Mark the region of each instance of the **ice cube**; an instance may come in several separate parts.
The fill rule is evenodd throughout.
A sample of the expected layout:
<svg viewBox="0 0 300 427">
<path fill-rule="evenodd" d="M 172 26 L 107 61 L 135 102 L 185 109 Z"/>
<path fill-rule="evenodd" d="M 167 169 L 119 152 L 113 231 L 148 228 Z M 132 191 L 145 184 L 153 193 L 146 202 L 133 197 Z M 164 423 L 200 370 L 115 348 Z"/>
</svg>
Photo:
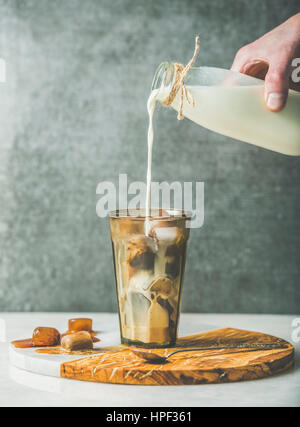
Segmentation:
<svg viewBox="0 0 300 427">
<path fill-rule="evenodd" d="M 173 287 L 173 282 L 169 277 L 165 276 L 160 276 L 156 278 L 155 279 L 150 286 L 149 290 L 162 298 L 166 299 L 172 293 Z"/>
<path fill-rule="evenodd" d="M 127 255 L 128 253 L 127 261 L 130 265 L 132 267 L 139 270 L 149 270 L 153 269 L 154 263 L 155 252 L 157 248 L 155 241 L 152 238 L 144 236 L 136 236 L 128 241 L 127 248 Z"/>
<path fill-rule="evenodd" d="M 140 270 L 142 271 L 138 271 L 135 275 L 131 277 L 129 281 L 129 285 L 130 289 L 143 290 L 141 289 L 146 290 L 149 286 L 153 278 L 152 274 L 148 271 Z"/>
<path fill-rule="evenodd" d="M 132 319 L 134 323 L 134 326 L 140 325 L 144 325 L 146 322 L 147 317 L 147 313 L 149 309 L 151 304 L 150 302 L 143 294 L 134 292 L 130 292 L 128 295 L 128 301 L 131 307 L 130 308 L 132 316 Z"/>
<path fill-rule="evenodd" d="M 54 346 L 59 344 L 60 340 L 60 335 L 58 331 L 54 328 L 50 327 L 38 327 L 34 329 L 32 339 L 34 345 L 37 346 Z"/>
<path fill-rule="evenodd" d="M 164 341 L 168 340 L 169 336 L 169 329 L 168 331 L 170 321 L 169 314 L 166 308 L 159 305 L 155 299 L 152 303 L 150 308 L 148 312 L 148 325 L 150 325 L 149 332 L 149 339 L 155 342 Z"/>
<path fill-rule="evenodd" d="M 69 331 L 77 332 L 82 331 L 92 331 L 92 319 L 88 318 L 72 318 L 74 319 L 69 319 L 68 323 L 68 327 Z"/>
<path fill-rule="evenodd" d="M 174 310 L 173 308 L 167 299 L 164 299 L 159 296 L 157 299 L 157 302 L 168 311 L 169 315 L 171 315 L 172 314 Z"/>
<path fill-rule="evenodd" d="M 174 279 L 179 275 L 180 271 L 180 257 L 178 256 L 174 257 L 170 257 L 168 262 L 166 262 L 165 268 L 165 272 L 166 274 Z"/>
<path fill-rule="evenodd" d="M 93 341 L 91 336 L 89 332 L 87 331 L 80 331 L 73 334 L 70 334 L 63 337 L 61 341 L 61 347 L 68 351 L 84 350 L 93 349 Z"/>
<path fill-rule="evenodd" d="M 154 254 L 151 252 L 145 252 L 141 253 L 137 253 L 137 255 L 129 261 L 130 265 L 135 269 L 138 269 L 149 270 L 153 269 L 154 263 Z"/>
<path fill-rule="evenodd" d="M 156 237 L 158 241 L 162 241 L 170 243 L 175 241 L 177 236 L 177 228 L 175 227 L 163 227 L 165 228 L 159 227 L 161 228 L 155 228 L 154 231 Z"/>
<path fill-rule="evenodd" d="M 130 219 L 125 218 L 121 219 L 117 220 L 119 221 L 114 221 L 112 225 L 114 233 L 116 236 L 120 236 L 123 238 L 126 236 L 131 236 L 137 234 L 135 233 L 139 233 L 140 225 L 137 221 L 133 221 Z"/>
<path fill-rule="evenodd" d="M 156 227 L 151 230 L 150 235 L 156 238 L 158 242 L 158 244 L 175 245 L 179 247 L 183 242 L 184 240 L 184 235 L 182 231 L 179 227 Z"/>
</svg>

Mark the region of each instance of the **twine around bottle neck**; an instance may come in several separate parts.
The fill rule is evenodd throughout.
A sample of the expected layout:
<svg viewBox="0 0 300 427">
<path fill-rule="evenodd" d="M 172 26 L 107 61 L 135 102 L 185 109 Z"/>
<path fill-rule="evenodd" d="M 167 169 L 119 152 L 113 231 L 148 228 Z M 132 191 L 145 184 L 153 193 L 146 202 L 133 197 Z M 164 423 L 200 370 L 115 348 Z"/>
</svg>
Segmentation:
<svg viewBox="0 0 300 427">
<path fill-rule="evenodd" d="M 178 120 L 182 120 L 184 118 L 183 113 L 183 108 L 184 96 L 190 105 L 194 106 L 194 99 L 189 99 L 189 95 L 185 86 L 185 79 L 188 73 L 192 67 L 195 61 L 198 54 L 199 48 L 199 37 L 197 36 L 195 40 L 195 48 L 193 56 L 186 66 L 181 65 L 183 64 L 174 63 L 174 68 L 175 66 L 173 83 L 170 91 L 166 99 L 162 101 L 163 105 L 167 106 L 171 105 L 175 98 L 178 92 L 180 92 L 180 103 L 177 118 Z"/>
</svg>

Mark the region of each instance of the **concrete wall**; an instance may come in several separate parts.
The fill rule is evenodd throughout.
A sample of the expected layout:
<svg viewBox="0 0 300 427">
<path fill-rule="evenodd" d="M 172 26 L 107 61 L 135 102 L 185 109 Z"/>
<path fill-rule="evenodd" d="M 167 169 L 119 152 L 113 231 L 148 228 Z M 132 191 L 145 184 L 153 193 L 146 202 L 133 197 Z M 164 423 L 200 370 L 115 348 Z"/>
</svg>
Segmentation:
<svg viewBox="0 0 300 427">
<path fill-rule="evenodd" d="M 118 181 L 118 173 L 127 173 L 129 181 L 145 179 L 147 152 L 146 146 L 147 122 L 146 103 L 155 69 L 162 60 L 188 61 L 193 51 L 195 34 L 201 34 L 201 51 L 197 64 L 229 67 L 238 48 L 262 35 L 297 11 L 298 1 L 236 0 L 84 0 L 0 0 L 0 55 L 7 61 L 7 81 L 0 88 L 0 311 L 116 311 L 115 289 L 108 221 L 96 217 L 96 186 L 100 180 Z M 183 299 L 183 310 L 193 312 L 240 312 L 299 313 L 300 297 L 300 245 L 299 200 L 300 160 L 271 152 L 212 133 L 187 120 L 178 123 L 174 111 L 161 108 L 155 118 L 155 137 L 153 176 L 154 181 L 205 181 L 205 223 L 202 229 L 192 230 Z"/>
</svg>

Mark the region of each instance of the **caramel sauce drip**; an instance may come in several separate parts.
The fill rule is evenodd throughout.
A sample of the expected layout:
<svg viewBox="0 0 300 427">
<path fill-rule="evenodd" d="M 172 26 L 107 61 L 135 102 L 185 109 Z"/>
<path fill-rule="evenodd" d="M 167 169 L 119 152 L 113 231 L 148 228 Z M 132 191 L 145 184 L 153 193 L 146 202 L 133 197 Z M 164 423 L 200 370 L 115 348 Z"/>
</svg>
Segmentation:
<svg viewBox="0 0 300 427">
<path fill-rule="evenodd" d="M 30 339 L 18 340 L 10 342 L 16 347 L 14 348 L 31 348 L 36 347 L 33 342 L 31 338 Z"/>
<path fill-rule="evenodd" d="M 100 348 L 96 348 L 88 350 L 84 350 L 68 351 L 64 349 L 60 346 L 57 347 L 43 348 L 35 350 L 37 352 L 35 353 L 44 354 L 51 354 L 79 355 L 85 355 L 98 354 L 123 351 L 127 349 L 128 348 L 122 345 L 117 345 L 115 346 L 109 346 Z"/>
</svg>

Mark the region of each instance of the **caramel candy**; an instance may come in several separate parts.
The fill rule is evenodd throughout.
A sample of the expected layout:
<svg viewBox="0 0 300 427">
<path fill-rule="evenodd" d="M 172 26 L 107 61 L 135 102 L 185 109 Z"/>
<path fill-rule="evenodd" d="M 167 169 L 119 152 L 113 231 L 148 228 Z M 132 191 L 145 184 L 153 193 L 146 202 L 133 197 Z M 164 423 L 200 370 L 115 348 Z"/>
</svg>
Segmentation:
<svg viewBox="0 0 300 427">
<path fill-rule="evenodd" d="M 59 345 L 60 341 L 60 335 L 58 331 L 54 328 L 46 327 L 36 327 L 33 333 L 32 341 L 35 347 L 36 346 L 52 346 Z"/>
<path fill-rule="evenodd" d="M 91 332 L 92 330 L 92 319 L 88 318 L 72 318 L 74 319 L 69 319 L 68 323 L 68 327 L 69 331 L 76 332 L 83 331 L 87 331 Z"/>
<path fill-rule="evenodd" d="M 81 331 L 76 333 L 67 335 L 64 336 L 61 341 L 61 347 L 68 351 L 82 350 L 89 349 L 93 349 L 93 342 L 89 332 L 85 331 Z"/>
</svg>

